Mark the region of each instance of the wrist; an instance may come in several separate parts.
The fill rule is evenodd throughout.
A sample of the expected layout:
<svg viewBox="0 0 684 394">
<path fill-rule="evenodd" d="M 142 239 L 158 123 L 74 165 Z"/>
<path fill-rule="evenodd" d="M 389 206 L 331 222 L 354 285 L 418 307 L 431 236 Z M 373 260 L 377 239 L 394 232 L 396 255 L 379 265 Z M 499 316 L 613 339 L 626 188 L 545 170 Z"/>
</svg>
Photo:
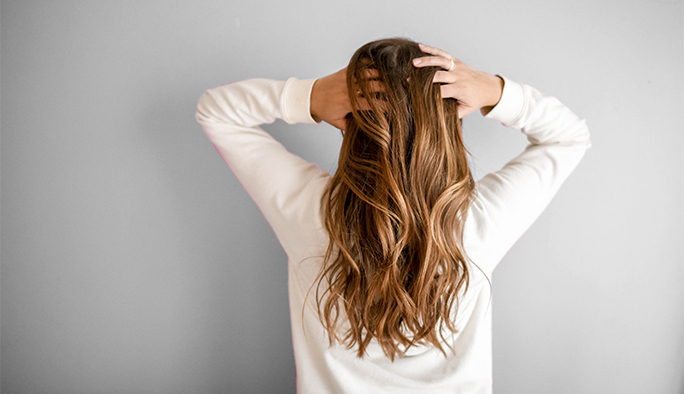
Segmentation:
<svg viewBox="0 0 684 394">
<path fill-rule="evenodd" d="M 499 102 L 502 96 L 504 85 L 504 79 L 497 75 L 486 74 L 488 75 L 488 81 L 486 105 L 481 108 L 481 112 L 483 116 L 488 114 Z"/>
<path fill-rule="evenodd" d="M 497 75 L 493 75 L 489 74 L 491 78 L 490 79 L 490 94 L 488 102 L 488 106 L 494 107 L 498 104 L 501 98 L 503 90 L 504 84 L 504 80 Z"/>
<path fill-rule="evenodd" d="M 319 97 L 319 78 L 314 83 L 312 87 L 310 99 L 310 105 L 309 105 L 311 117 L 318 123 L 322 120 L 318 115 L 318 103 L 320 102 Z"/>
</svg>

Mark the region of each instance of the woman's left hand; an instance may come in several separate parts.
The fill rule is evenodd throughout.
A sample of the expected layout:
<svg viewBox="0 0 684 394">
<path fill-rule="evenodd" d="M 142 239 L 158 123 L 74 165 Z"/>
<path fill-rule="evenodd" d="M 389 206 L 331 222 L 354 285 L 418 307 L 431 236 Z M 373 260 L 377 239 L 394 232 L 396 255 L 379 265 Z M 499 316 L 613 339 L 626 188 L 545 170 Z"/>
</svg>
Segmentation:
<svg viewBox="0 0 684 394">
<path fill-rule="evenodd" d="M 483 115 L 489 112 L 500 100 L 504 84 L 503 79 L 494 75 L 479 71 L 454 58 L 446 52 L 437 48 L 427 46 L 420 44 L 421 50 L 426 53 L 432 55 L 414 59 L 413 63 L 415 67 L 437 66 L 445 69 L 436 72 L 433 82 L 441 84 L 442 98 L 453 98 L 457 100 L 459 117 L 462 118 L 480 108 Z"/>
</svg>

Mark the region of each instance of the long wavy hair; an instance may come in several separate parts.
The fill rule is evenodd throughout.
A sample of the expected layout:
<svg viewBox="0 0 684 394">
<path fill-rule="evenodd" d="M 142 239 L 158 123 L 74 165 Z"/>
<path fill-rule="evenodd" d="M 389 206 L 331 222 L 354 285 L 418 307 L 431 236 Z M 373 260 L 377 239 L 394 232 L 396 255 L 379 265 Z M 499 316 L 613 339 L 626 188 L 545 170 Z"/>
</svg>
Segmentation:
<svg viewBox="0 0 684 394">
<path fill-rule="evenodd" d="M 324 221 L 330 240 L 317 283 L 316 294 L 319 317 L 327 331 L 331 343 L 342 342 L 350 349 L 356 346 L 358 357 L 363 357 L 372 338 L 377 340 L 387 357 L 393 360 L 414 345 L 432 344 L 447 355 L 443 346 L 445 329 L 456 332 L 453 318 L 458 308 L 459 291 L 467 291 L 469 276 L 463 244 L 464 222 L 474 188 L 462 136 L 456 100 L 442 98 L 439 84 L 432 83 L 437 67 L 416 68 L 411 64 L 414 58 L 426 56 L 415 42 L 404 39 L 385 39 L 366 44 L 353 55 L 347 69 L 347 80 L 353 112 L 348 118 L 337 169 L 323 198 Z"/>
</svg>

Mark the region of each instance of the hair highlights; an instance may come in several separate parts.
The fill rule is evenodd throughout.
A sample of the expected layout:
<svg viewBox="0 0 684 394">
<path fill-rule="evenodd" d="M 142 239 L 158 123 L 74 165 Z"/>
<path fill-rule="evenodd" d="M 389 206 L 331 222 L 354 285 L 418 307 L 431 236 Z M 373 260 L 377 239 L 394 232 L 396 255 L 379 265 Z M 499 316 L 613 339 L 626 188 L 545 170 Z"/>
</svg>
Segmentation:
<svg viewBox="0 0 684 394">
<path fill-rule="evenodd" d="M 357 345 L 357 355 L 362 358 L 372 339 L 376 339 L 390 360 L 416 344 L 432 344 L 446 354 L 443 344 L 443 328 L 455 333 L 454 316 L 458 308 L 458 294 L 467 290 L 469 275 L 463 243 L 463 225 L 474 187 L 461 134 L 461 127 L 455 99 L 442 99 L 440 85 L 432 82 L 437 67 L 414 68 L 413 58 L 426 56 L 415 42 L 403 39 L 385 39 L 366 44 L 353 55 L 347 70 L 347 79 L 353 111 L 344 136 L 337 170 L 323 199 L 325 225 L 331 239 L 318 280 L 316 295 L 319 315 L 332 343 L 339 341 L 351 348 Z"/>
</svg>

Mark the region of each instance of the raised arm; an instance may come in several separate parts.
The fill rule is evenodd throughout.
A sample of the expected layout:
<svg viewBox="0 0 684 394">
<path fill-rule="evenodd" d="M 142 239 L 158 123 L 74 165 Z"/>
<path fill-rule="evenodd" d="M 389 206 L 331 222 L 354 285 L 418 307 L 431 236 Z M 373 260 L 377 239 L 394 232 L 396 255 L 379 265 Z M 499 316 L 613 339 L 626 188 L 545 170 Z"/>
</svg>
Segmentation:
<svg viewBox="0 0 684 394">
<path fill-rule="evenodd" d="M 422 59 L 417 66 L 436 65 L 447 69 L 436 74 L 435 82 L 442 83 L 443 97 L 452 97 L 458 100 L 464 114 L 480 109 L 484 116 L 496 120 L 508 127 L 522 130 L 530 143 L 524 151 L 499 170 L 489 174 L 477 182 L 474 201 L 470 209 L 466 223 L 465 238 L 466 250 L 470 258 L 486 272 L 490 273 L 511 247 L 538 217 L 579 162 L 590 145 L 589 132 L 585 122 L 554 97 L 545 96 L 535 89 L 500 76 L 494 76 L 475 70 L 436 48 L 424 47 L 424 51 L 433 55 Z M 500 80 L 503 87 L 497 86 L 495 79 Z"/>
<path fill-rule="evenodd" d="M 321 186 L 330 176 L 316 165 L 308 162 L 290 152 L 257 125 L 274 122 L 277 118 L 289 123 L 315 123 L 310 113 L 309 104 L 313 80 L 302 81 L 292 78 L 286 81 L 259 79 L 246 80 L 207 90 L 197 104 L 196 118 L 218 152 L 256 203 L 274 230 L 285 250 L 289 253 L 288 247 L 303 237 L 298 231 L 306 231 L 310 226 L 292 226 L 296 223 L 311 223 L 311 208 L 319 205 L 319 201 L 308 201 L 315 193 L 303 192 L 308 188 Z"/>
</svg>

